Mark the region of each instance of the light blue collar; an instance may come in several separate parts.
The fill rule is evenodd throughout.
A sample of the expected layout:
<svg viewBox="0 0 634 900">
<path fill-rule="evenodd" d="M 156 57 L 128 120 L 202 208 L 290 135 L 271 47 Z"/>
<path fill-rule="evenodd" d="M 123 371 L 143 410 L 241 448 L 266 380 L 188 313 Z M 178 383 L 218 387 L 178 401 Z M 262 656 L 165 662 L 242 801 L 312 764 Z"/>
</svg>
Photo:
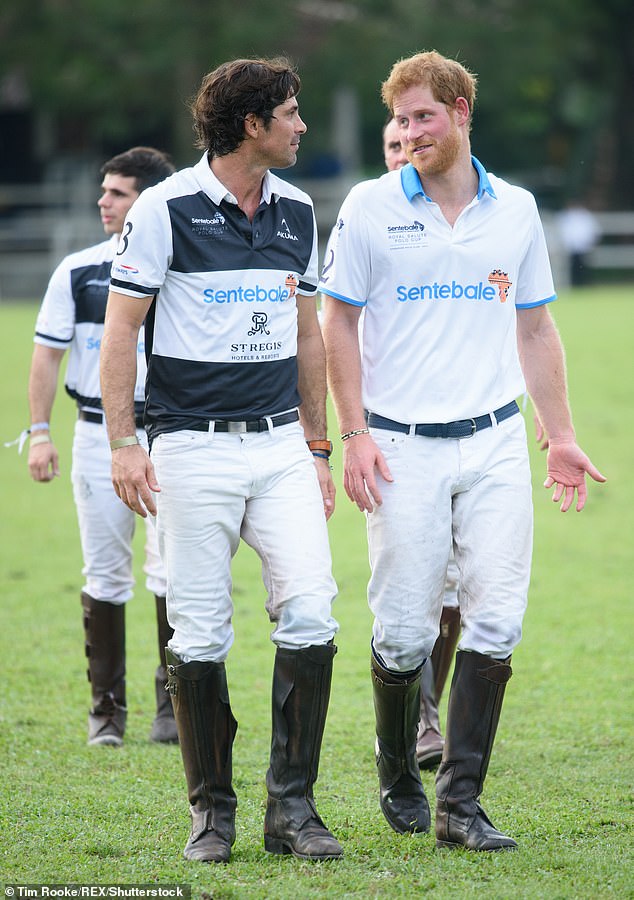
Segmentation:
<svg viewBox="0 0 634 900">
<path fill-rule="evenodd" d="M 434 202 L 426 194 L 424 190 L 418 173 L 410 162 L 401 169 L 401 181 L 404 192 L 410 203 L 416 195 L 420 195 L 429 202 Z M 497 199 L 495 192 L 491 184 L 485 169 L 476 157 L 471 156 L 472 163 L 478 175 L 478 190 L 477 197 L 479 201 L 486 192 L 494 199 Z"/>
</svg>

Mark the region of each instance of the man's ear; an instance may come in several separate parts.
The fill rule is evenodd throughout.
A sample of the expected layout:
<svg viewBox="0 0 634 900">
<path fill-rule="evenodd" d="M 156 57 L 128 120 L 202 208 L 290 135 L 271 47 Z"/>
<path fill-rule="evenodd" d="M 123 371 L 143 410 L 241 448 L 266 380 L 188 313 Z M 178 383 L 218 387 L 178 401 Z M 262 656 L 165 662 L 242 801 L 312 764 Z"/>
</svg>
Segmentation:
<svg viewBox="0 0 634 900">
<path fill-rule="evenodd" d="M 453 106 L 457 116 L 457 124 L 463 124 L 469 120 L 470 116 L 470 111 L 468 101 L 463 97 L 457 97 Z"/>
<path fill-rule="evenodd" d="M 244 121 L 245 135 L 252 138 L 256 138 L 261 127 L 261 123 L 255 113 L 248 113 L 245 117 Z"/>
</svg>

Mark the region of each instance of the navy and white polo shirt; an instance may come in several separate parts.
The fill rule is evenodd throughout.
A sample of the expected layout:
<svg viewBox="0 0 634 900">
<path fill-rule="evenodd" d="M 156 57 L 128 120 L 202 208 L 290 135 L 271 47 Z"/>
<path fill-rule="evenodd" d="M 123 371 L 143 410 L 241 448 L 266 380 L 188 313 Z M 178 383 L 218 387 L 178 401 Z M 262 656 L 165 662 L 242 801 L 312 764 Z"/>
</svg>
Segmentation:
<svg viewBox="0 0 634 900">
<path fill-rule="evenodd" d="M 305 193 L 269 172 L 264 179 L 261 203 L 251 223 L 211 170 L 205 154 L 198 164 L 168 177 L 162 184 L 144 190 L 129 212 L 112 270 L 112 290 L 133 298 L 156 296 L 146 322 L 148 365 L 146 416 L 152 434 L 184 427 L 193 420 L 218 419 L 244 420 L 270 415 L 300 404 L 297 382 L 297 294 L 314 295 L 317 290 L 317 234 L 312 202 Z"/>
<path fill-rule="evenodd" d="M 425 195 L 418 174 L 412 165 L 355 186 L 344 201 L 338 219 L 336 237 L 330 242 L 320 282 L 320 291 L 347 303 L 364 307 L 362 396 L 365 408 L 403 423 L 444 422 L 468 418 L 493 411 L 526 391 L 517 351 L 516 310 L 544 304 L 556 299 L 545 240 L 535 201 L 530 193 L 486 172 L 478 161 L 472 157 L 479 179 L 478 193 L 451 227 L 436 204 Z"/>
<path fill-rule="evenodd" d="M 111 264 L 117 250 L 119 235 L 113 235 L 109 240 L 69 255 L 58 266 L 51 277 L 36 320 L 35 343 L 69 352 L 65 381 L 66 391 L 77 401 L 79 408 L 98 410 L 102 409 L 99 369 L 99 358 L 110 279 Z M 139 413 L 142 409 L 146 368 L 144 343 L 141 336 L 138 347 L 135 398 Z"/>
</svg>

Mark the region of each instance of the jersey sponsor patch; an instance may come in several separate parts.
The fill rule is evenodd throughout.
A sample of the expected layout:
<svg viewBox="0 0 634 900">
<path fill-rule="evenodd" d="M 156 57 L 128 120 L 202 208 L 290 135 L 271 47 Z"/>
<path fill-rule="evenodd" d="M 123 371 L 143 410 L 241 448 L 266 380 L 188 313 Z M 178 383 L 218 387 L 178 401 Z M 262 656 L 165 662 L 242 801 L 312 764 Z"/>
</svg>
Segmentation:
<svg viewBox="0 0 634 900">
<path fill-rule="evenodd" d="M 491 275 L 486 282 L 482 281 L 467 284 L 463 284 L 454 280 L 450 282 L 437 282 L 415 285 L 397 285 L 396 290 L 396 298 L 399 302 L 437 300 L 461 300 L 492 301 L 498 296 L 501 302 L 505 302 L 511 283 L 506 275 L 506 293 L 503 293 L 502 284 L 497 281 L 490 284 Z"/>
<path fill-rule="evenodd" d="M 497 286 L 500 301 L 503 303 L 507 300 L 509 291 L 512 284 L 508 276 L 508 273 L 504 272 L 500 269 L 494 269 L 488 276 L 488 281 L 493 285 Z"/>
<path fill-rule="evenodd" d="M 413 223 L 393 225 L 388 225 L 387 230 L 388 242 L 390 250 L 396 250 L 409 249 L 416 247 L 428 246 L 428 239 L 424 223 L 414 219 Z"/>
<path fill-rule="evenodd" d="M 247 287 L 241 284 L 234 287 L 220 288 L 207 288 L 203 290 L 203 302 L 207 304 L 264 303 L 269 302 L 280 303 L 293 299 L 296 294 L 296 290 L 299 284 L 299 280 L 293 273 L 289 273 L 286 277 L 283 285 L 271 286 L 258 283 Z"/>
</svg>

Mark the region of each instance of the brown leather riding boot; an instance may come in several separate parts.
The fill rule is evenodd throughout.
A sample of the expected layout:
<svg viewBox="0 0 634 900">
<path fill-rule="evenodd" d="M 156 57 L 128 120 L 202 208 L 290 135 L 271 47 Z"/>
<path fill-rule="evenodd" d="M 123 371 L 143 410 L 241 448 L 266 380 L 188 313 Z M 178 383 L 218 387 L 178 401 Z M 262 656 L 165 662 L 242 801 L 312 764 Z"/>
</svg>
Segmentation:
<svg viewBox="0 0 634 900">
<path fill-rule="evenodd" d="M 426 660 L 421 673 L 421 687 L 420 718 L 418 726 L 416 745 L 416 758 L 420 769 L 431 770 L 436 769 L 441 760 L 444 745 L 444 741 L 441 731 L 438 710 L 434 690 L 434 673 L 430 659 Z"/>
<path fill-rule="evenodd" d="M 173 634 L 173 630 L 167 621 L 166 606 L 166 600 L 164 596 L 155 595 L 158 643 L 160 663 L 155 673 L 156 713 L 150 732 L 150 740 L 162 743 L 178 743 L 178 734 L 172 704 L 167 688 L 167 676 L 165 652 L 166 647 Z"/>
<path fill-rule="evenodd" d="M 87 676 L 91 685 L 92 705 L 88 720 L 88 745 L 122 747 L 127 715 L 125 684 L 125 606 L 95 599 L 83 591 L 81 597 L 85 638 L 85 651 L 88 662 Z"/>
<path fill-rule="evenodd" d="M 383 668 L 373 652 L 371 666 L 376 724 L 376 757 L 380 788 L 380 806 L 385 817 L 392 828 L 399 833 L 416 833 L 430 831 L 430 809 L 422 784 L 416 758 L 416 738 L 420 707 L 420 669 L 404 678 Z"/>
<path fill-rule="evenodd" d="M 266 778 L 268 796 L 264 827 L 264 846 L 269 853 L 291 854 L 302 859 L 313 860 L 338 859 L 344 854 L 341 846 L 324 824 L 316 809 L 313 788 L 317 778 L 321 746 L 329 701 L 333 661 L 337 648 L 331 643 L 297 650 L 277 648 L 274 667 L 272 697 L 272 736 L 270 765 Z"/>
<path fill-rule="evenodd" d="M 506 685 L 512 674 L 509 658 L 503 662 L 475 652 L 458 651 L 450 694 L 444 755 L 436 777 L 436 846 L 440 848 L 463 848 L 478 851 L 491 851 L 513 849 L 518 846 L 515 841 L 495 828 L 479 803 L 498 724 Z"/>
<path fill-rule="evenodd" d="M 228 862 L 235 838 L 235 813 L 237 802 L 232 786 L 232 746 L 238 725 L 231 711 L 224 663 L 192 661 L 185 663 L 167 647 L 166 653 L 168 687 L 172 700 L 187 783 L 192 829 L 183 854 L 186 859 L 208 862 Z"/>
<path fill-rule="evenodd" d="M 431 654 L 431 661 L 434 674 L 434 684 L 435 700 L 437 707 L 440 702 L 447 676 L 453 660 L 460 633 L 461 625 L 460 611 L 458 608 L 443 606 L 441 617 L 439 634 Z"/>
</svg>

